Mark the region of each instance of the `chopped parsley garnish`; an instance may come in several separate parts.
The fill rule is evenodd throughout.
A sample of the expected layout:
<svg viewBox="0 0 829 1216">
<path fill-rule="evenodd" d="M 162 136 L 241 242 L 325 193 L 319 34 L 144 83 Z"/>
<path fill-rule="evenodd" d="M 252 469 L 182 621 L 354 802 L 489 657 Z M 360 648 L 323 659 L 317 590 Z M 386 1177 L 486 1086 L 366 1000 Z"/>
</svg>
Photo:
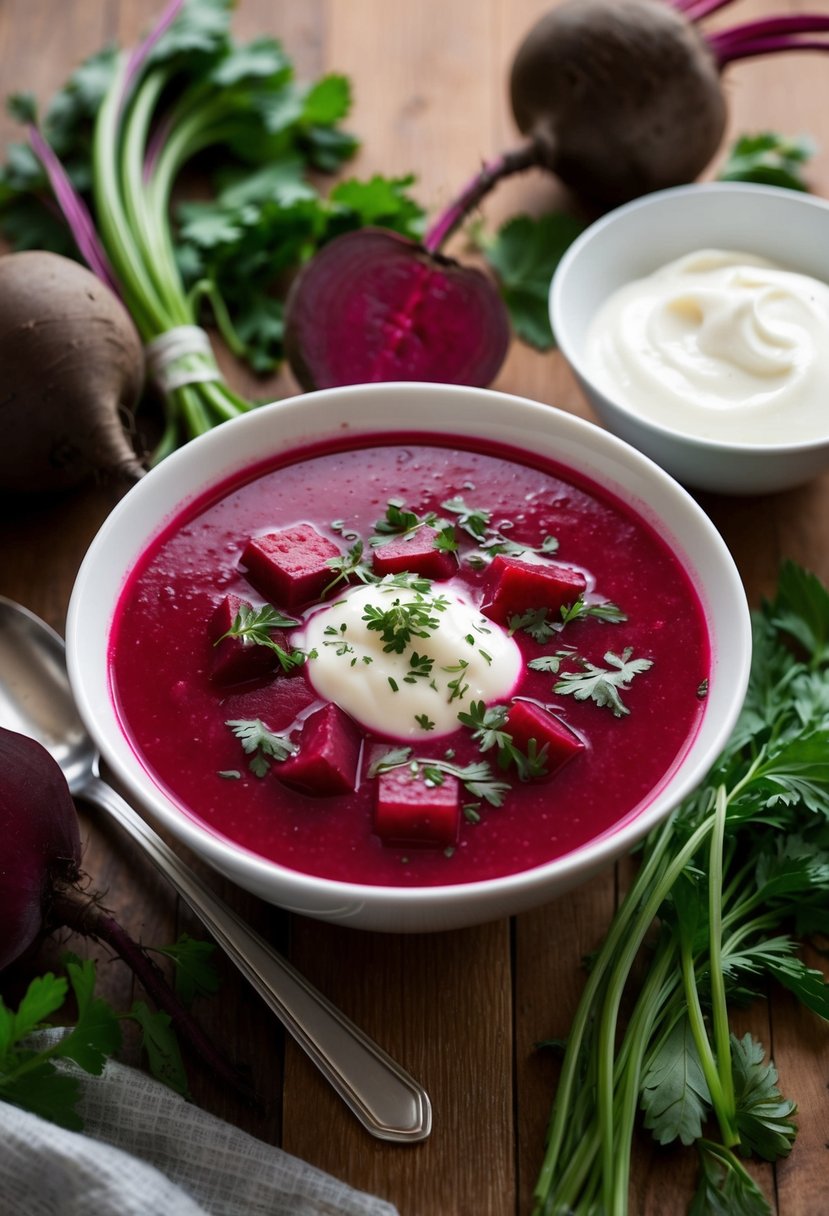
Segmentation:
<svg viewBox="0 0 829 1216">
<path fill-rule="evenodd" d="M 419 655 L 416 651 L 412 651 L 409 657 L 409 670 L 403 681 L 407 683 L 415 683 L 420 679 L 430 679 L 432 674 L 432 670 L 434 663 L 434 658 L 426 655 Z"/>
<path fill-rule="evenodd" d="M 374 530 L 377 535 L 372 538 L 370 543 L 374 546 L 381 545 L 391 538 L 410 534 L 424 526 L 434 526 L 437 521 L 437 517 L 433 511 L 422 517 L 405 508 L 405 502 L 401 499 L 392 499 L 388 501 L 385 516 L 374 523 Z"/>
<path fill-rule="evenodd" d="M 547 745 L 538 750 L 535 739 L 531 739 L 526 754 L 515 745 L 512 735 L 504 729 L 509 709 L 506 705 L 487 706 L 482 700 L 470 703 L 469 712 L 458 712 L 458 720 L 472 731 L 472 736 L 482 753 L 493 748 L 497 750 L 499 767 L 506 770 L 511 764 L 515 766 L 520 780 L 525 781 L 545 775 Z"/>
<path fill-rule="evenodd" d="M 582 595 L 573 604 L 561 607 L 561 619 L 563 625 L 574 621 L 587 618 L 597 619 L 609 623 L 622 623 L 628 620 L 627 615 L 616 605 L 608 601 L 588 604 Z"/>
<path fill-rule="evenodd" d="M 634 677 L 650 669 L 654 663 L 651 659 L 632 659 L 632 649 L 628 646 L 620 656 L 609 651 L 604 654 L 604 661 L 609 667 L 602 668 L 582 658 L 578 660 L 584 670 L 562 673 L 554 688 L 554 692 L 565 695 L 572 695 L 578 701 L 593 700 L 599 707 L 609 707 L 615 717 L 622 717 L 630 712 L 621 699 L 620 692 L 628 689 Z"/>
<path fill-rule="evenodd" d="M 231 628 L 215 641 L 214 646 L 226 638 L 238 638 L 245 644 L 253 644 L 266 647 L 274 651 L 283 669 L 289 671 L 305 662 L 306 653 L 298 649 L 287 651 L 275 641 L 271 635 L 272 629 L 292 627 L 298 625 L 296 618 L 286 616 L 268 603 L 255 610 L 250 604 L 242 604 L 236 614 Z"/>
<path fill-rule="evenodd" d="M 475 540 L 479 542 L 485 538 L 491 518 L 491 512 L 485 509 L 468 506 L 462 496 L 456 496 L 441 503 L 443 508 L 458 516 L 457 525 Z"/>
<path fill-rule="evenodd" d="M 418 591 L 412 600 L 394 599 L 388 607 L 379 608 L 372 604 L 365 604 L 362 619 L 367 622 L 367 630 L 380 632 L 384 652 L 402 654 L 413 638 L 428 638 L 438 626 L 439 620 L 436 614 L 445 611 L 448 601 L 441 595 L 426 595 Z M 427 583 L 431 590 L 431 583 Z"/>
<path fill-rule="evenodd" d="M 453 679 L 447 682 L 447 687 L 450 693 L 449 700 L 450 703 L 456 699 L 463 699 L 470 686 L 464 682 L 465 673 L 469 666 L 469 662 L 465 660 L 459 659 L 457 663 L 443 668 L 447 673 L 458 672 L 459 674 Z"/>
<path fill-rule="evenodd" d="M 511 635 L 520 630 L 527 633 L 532 639 L 540 644 L 546 643 L 559 634 L 565 625 L 578 620 L 590 618 L 609 623 L 621 623 L 629 619 L 617 606 L 609 601 L 594 603 L 587 603 L 582 596 L 571 604 L 562 606 L 557 617 L 547 608 L 543 607 L 529 609 L 522 613 L 511 616 L 508 621 L 508 627 Z"/>
<path fill-rule="evenodd" d="M 326 563 L 335 573 L 335 577 L 331 581 L 324 589 L 321 598 L 325 598 L 333 588 L 341 582 L 346 581 L 353 576 L 362 582 L 372 581 L 373 577 L 372 572 L 368 564 L 363 559 L 364 547 L 362 539 L 356 539 L 345 555 L 329 558 Z"/>
<path fill-rule="evenodd" d="M 297 745 L 292 743 L 287 735 L 274 733 L 259 719 L 251 720 L 230 720 L 225 723 L 239 740 L 246 754 L 251 756 L 249 767 L 256 777 L 264 777 L 270 769 L 270 760 L 284 761 L 297 752 Z"/>
<path fill-rule="evenodd" d="M 414 758 L 410 747 L 402 747 L 389 750 L 373 762 L 369 769 L 369 776 L 374 777 L 398 767 L 408 767 L 413 777 L 423 779 L 427 785 L 441 786 L 447 774 L 456 777 L 473 798 L 482 799 L 495 807 L 502 807 L 505 795 L 511 790 L 509 784 L 495 779 L 487 761 L 473 762 L 465 766 L 459 766 L 441 758 Z"/>
</svg>

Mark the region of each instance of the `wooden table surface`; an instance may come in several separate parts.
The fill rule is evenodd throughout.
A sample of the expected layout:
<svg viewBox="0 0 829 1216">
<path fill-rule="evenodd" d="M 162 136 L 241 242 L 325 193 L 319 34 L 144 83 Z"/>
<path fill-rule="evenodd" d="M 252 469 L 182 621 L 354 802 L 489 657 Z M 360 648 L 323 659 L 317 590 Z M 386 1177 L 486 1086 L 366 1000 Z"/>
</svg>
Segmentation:
<svg viewBox="0 0 829 1216">
<path fill-rule="evenodd" d="M 617 877 L 609 871 L 578 891 L 529 914 L 463 931 L 406 937 L 357 932 L 286 915 L 211 875 L 213 886 L 428 1088 L 434 1108 L 433 1134 L 420 1146 L 398 1147 L 374 1141 L 358 1124 L 231 967 L 223 963 L 220 995 L 200 1003 L 199 1016 L 233 1056 L 253 1068 L 263 1110 L 248 1111 L 208 1078 L 191 1069 L 193 1092 L 203 1106 L 346 1180 L 395 1202 L 402 1216 L 498 1216 L 528 1212 L 555 1081 L 555 1065 L 534 1047 L 538 1041 L 565 1033 L 583 981 L 580 959 L 596 945 L 613 911 Z M 330 68 L 349 74 L 355 90 L 351 128 L 363 141 L 352 173 L 417 174 L 416 194 L 432 212 L 448 201 L 477 165 L 515 140 L 505 85 L 509 59 L 520 38 L 550 0 L 301 0 L 239 0 L 234 29 L 245 40 L 263 32 L 281 37 L 304 78 Z M 829 1034 L 778 990 L 741 1019 L 774 1053 L 784 1091 L 800 1108 L 800 1134 L 789 1160 L 755 1170 L 774 1211 L 786 1216 L 818 1216 L 829 1209 Z M 4 94 L 26 88 L 45 101 L 81 58 L 112 40 L 131 44 L 147 21 L 147 0 L 2 0 L 0 7 L 0 85 Z M 6 502 L 0 516 L 0 593 L 19 600 L 62 630 L 70 588 L 84 550 L 116 499 L 113 490 L 89 488 L 53 501 Z M 829 580 L 829 474 L 796 491 L 748 499 L 699 496 L 733 552 L 752 602 L 772 590 L 781 557 L 796 559 Z M 731 134 L 767 129 L 814 136 L 819 146 L 809 171 L 814 192 L 829 195 L 829 58 L 805 52 L 739 64 L 726 73 Z M 84 818 L 86 868 L 124 923 L 146 943 L 165 943 L 198 927 L 137 853 L 93 818 Z M 644 1144 L 637 1148 L 631 1209 L 636 1214 L 685 1212 L 695 1173 L 694 1153 L 656 1151 Z M 495 386 L 589 417 L 589 413 L 558 353 L 539 354 L 515 343 Z M 485 209 L 491 225 L 519 211 L 540 212 L 561 202 L 554 181 L 536 172 L 503 185 Z M 811 0 L 738 0 L 719 20 L 828 8 Z M 297 391 L 287 375 L 262 385 L 231 365 L 227 375 L 244 393 L 275 397 Z M 101 964 L 104 989 L 124 1008 L 132 1001 L 131 980 L 120 962 Z M 20 137 L 10 118 L 0 119 L 2 143 Z M 52 958 L 50 945 L 32 967 Z"/>
</svg>

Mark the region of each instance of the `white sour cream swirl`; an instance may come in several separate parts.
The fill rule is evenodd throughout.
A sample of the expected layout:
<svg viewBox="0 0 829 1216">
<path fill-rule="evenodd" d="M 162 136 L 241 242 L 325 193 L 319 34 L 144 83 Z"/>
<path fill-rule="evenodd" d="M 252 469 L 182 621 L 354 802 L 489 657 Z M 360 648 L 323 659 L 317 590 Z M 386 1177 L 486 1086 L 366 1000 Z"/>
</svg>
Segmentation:
<svg viewBox="0 0 829 1216">
<path fill-rule="evenodd" d="M 829 429 L 829 285 L 743 252 L 701 250 L 669 263 L 647 278 L 628 284 L 609 297 L 593 319 L 587 337 L 587 365 L 598 387 L 639 415 L 672 429 L 714 440 L 767 444 L 806 441 L 824 437 Z"/>
<path fill-rule="evenodd" d="M 523 667 L 519 645 L 496 623 L 483 616 L 476 608 L 439 582 L 424 594 L 381 583 L 349 589 L 337 601 L 311 614 L 301 635 L 293 635 L 292 641 L 311 653 L 306 668 L 311 683 L 321 697 L 336 703 L 367 729 L 402 739 L 433 737 L 458 729 L 457 713 L 468 710 L 472 701 L 494 702 L 511 694 Z M 366 611 L 385 612 L 396 604 L 422 606 L 434 626 L 422 630 L 427 636 L 412 636 L 400 653 L 386 649 L 381 630 L 369 628 Z"/>
</svg>

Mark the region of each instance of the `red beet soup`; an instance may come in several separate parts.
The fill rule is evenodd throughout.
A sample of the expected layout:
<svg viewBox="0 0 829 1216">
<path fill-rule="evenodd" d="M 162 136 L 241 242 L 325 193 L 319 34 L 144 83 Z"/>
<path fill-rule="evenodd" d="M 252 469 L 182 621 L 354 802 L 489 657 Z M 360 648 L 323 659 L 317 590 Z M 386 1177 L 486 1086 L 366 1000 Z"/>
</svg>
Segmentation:
<svg viewBox="0 0 829 1216">
<path fill-rule="evenodd" d="M 306 448 L 238 476 L 187 507 L 143 552 L 120 596 L 109 642 L 112 694 L 123 729 L 148 773 L 173 801 L 212 832 L 287 868 L 336 880 L 401 887 L 473 882 L 523 871 L 568 853 L 625 821 L 653 796 L 687 751 L 703 714 L 710 667 L 709 639 L 701 605 L 683 565 L 655 531 L 624 504 L 581 476 L 524 452 L 465 438 L 394 435 Z M 320 693 L 321 654 L 338 657 L 343 688 L 384 670 L 386 659 L 403 662 L 403 678 L 382 674 L 385 699 L 370 722 L 347 699 Z M 492 638 L 517 657 L 517 677 L 493 699 L 475 697 L 470 656 L 491 665 Z M 437 729 L 429 712 L 412 712 L 412 732 L 400 732 L 391 714 L 416 687 L 452 709 L 452 727 Z M 447 659 L 434 649 L 451 604 L 467 605 L 472 625 Z M 349 602 L 375 650 L 368 656 L 336 615 Z M 326 622 L 313 649 L 306 644 L 313 620 Z"/>
</svg>

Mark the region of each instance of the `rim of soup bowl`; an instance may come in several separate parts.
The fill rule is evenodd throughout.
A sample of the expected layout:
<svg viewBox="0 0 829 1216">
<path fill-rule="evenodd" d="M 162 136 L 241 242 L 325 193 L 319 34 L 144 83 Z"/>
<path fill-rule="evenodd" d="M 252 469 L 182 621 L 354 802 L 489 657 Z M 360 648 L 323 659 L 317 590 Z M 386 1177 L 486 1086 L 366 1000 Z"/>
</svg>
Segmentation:
<svg viewBox="0 0 829 1216">
<path fill-rule="evenodd" d="M 492 390 L 416 382 L 398 382 L 321 390 L 260 407 L 186 444 L 139 481 L 112 511 L 93 540 L 78 572 L 67 616 L 67 667 L 79 711 L 110 769 L 149 816 L 235 882 L 278 906 L 367 928 L 418 930 L 470 925 L 535 906 L 577 884 L 633 846 L 698 785 L 730 735 L 745 696 L 751 653 L 750 616 L 739 574 L 723 539 L 695 500 L 654 462 L 620 439 L 583 419 L 528 399 Z M 327 879 L 293 870 L 260 856 L 207 828 L 165 794 L 142 764 L 120 725 L 109 682 L 109 636 L 117 603 L 135 561 L 160 531 L 221 482 L 259 466 L 268 447 L 268 459 L 349 434 L 359 437 L 453 435 L 462 440 L 489 439 L 519 454 L 540 455 L 608 490 L 660 534 L 679 559 L 699 597 L 708 627 L 712 653 L 711 694 L 698 729 L 665 777 L 638 807 L 601 835 L 550 862 L 508 875 L 470 882 L 404 888 Z"/>
</svg>

